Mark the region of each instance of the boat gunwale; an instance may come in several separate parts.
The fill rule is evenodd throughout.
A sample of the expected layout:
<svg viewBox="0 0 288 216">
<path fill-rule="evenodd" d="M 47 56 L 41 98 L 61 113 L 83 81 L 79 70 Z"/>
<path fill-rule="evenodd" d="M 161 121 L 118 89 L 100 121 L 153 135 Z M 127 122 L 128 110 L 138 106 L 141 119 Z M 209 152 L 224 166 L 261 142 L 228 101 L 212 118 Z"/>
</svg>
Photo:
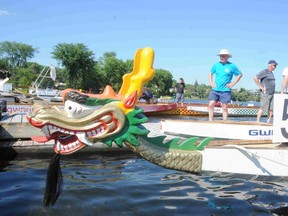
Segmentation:
<svg viewBox="0 0 288 216">
<path fill-rule="evenodd" d="M 161 122 L 178 122 L 191 123 L 208 124 L 231 124 L 236 125 L 234 124 L 241 125 L 248 125 L 269 126 L 273 126 L 273 124 L 269 123 L 261 122 L 243 121 L 231 121 L 217 120 L 213 121 L 195 120 L 184 120 L 172 119 L 174 120 L 168 119 L 161 119 Z"/>
</svg>

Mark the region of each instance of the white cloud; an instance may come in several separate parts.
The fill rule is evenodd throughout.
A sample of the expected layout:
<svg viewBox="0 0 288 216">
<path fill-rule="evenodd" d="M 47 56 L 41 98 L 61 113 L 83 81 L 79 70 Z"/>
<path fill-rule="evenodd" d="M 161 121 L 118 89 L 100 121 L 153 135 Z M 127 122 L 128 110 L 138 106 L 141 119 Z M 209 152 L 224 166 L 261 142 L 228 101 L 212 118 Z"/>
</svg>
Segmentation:
<svg viewBox="0 0 288 216">
<path fill-rule="evenodd" d="M 10 13 L 9 12 L 4 10 L 0 10 L 0 16 L 9 15 Z"/>
</svg>

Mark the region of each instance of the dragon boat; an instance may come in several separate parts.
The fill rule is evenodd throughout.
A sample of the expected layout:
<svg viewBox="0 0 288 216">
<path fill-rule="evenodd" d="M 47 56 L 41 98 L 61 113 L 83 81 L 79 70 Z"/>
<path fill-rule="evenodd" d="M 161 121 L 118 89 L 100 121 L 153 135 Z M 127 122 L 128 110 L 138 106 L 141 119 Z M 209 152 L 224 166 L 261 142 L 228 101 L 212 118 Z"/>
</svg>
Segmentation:
<svg viewBox="0 0 288 216">
<path fill-rule="evenodd" d="M 216 120 L 212 121 L 194 120 L 181 120 L 165 119 L 161 120 L 161 132 L 165 134 L 175 134 L 179 135 L 188 136 L 210 137 L 223 139 L 242 140 L 250 140 L 253 144 L 253 141 L 259 141 L 263 140 L 272 142 L 273 139 L 275 142 L 275 136 L 277 136 L 277 141 L 279 136 L 284 138 L 280 138 L 281 142 L 287 142 L 286 138 L 283 134 L 284 129 L 286 128 L 285 123 L 286 122 L 285 118 L 287 110 L 286 95 L 280 94 L 274 94 L 275 101 L 274 110 L 274 124 L 266 123 L 262 122 L 240 121 L 226 121 Z M 280 127 L 281 124 L 283 128 Z M 181 129 L 179 132 L 179 127 Z"/>
<path fill-rule="evenodd" d="M 259 107 L 244 106 L 240 106 L 234 107 L 230 105 L 228 108 L 228 114 L 229 116 L 238 117 L 256 117 L 259 109 Z M 204 114 L 208 115 L 209 111 L 208 110 L 208 106 L 206 105 L 207 106 L 190 105 L 192 106 L 187 106 L 187 110 L 191 111 L 200 112 Z M 214 115 L 217 116 L 222 115 L 223 113 L 223 109 L 220 107 L 215 107 L 214 110 Z M 264 110 L 262 116 L 267 116 L 267 110 Z"/>
<path fill-rule="evenodd" d="M 115 145 L 121 148 L 125 145 L 134 152 L 148 161 L 165 168 L 198 174 L 204 171 L 213 171 L 276 176 L 288 176 L 288 148 L 284 145 L 273 143 L 273 147 L 267 146 L 259 148 L 258 146 L 248 150 L 242 145 L 231 145 L 234 143 L 213 143 L 213 137 L 200 138 L 192 137 L 183 139 L 176 137 L 167 141 L 164 135 L 153 137 L 147 135 L 151 132 L 142 125 L 149 120 L 143 113 L 143 109 L 137 107 L 137 102 L 144 84 L 153 79 L 155 72 L 153 68 L 154 51 L 151 47 L 137 50 L 134 59 L 133 71 L 124 75 L 122 87 L 117 95 L 110 86 L 101 94 L 87 94 L 71 89 L 64 90 L 62 94 L 64 105 L 63 109 L 43 101 L 35 102 L 32 111 L 28 112 L 26 116 L 31 125 L 42 130 L 45 135 L 31 138 L 38 142 L 46 142 L 54 139 L 54 150 L 56 154 L 52 160 L 47 173 L 46 191 L 44 197 L 44 205 L 54 205 L 61 191 L 59 184 L 55 183 L 61 174 L 60 170 L 55 168 L 59 166 L 60 155 L 69 155 L 100 142 L 104 143 L 109 147 Z M 179 132 L 183 129 L 179 127 Z"/>
</svg>

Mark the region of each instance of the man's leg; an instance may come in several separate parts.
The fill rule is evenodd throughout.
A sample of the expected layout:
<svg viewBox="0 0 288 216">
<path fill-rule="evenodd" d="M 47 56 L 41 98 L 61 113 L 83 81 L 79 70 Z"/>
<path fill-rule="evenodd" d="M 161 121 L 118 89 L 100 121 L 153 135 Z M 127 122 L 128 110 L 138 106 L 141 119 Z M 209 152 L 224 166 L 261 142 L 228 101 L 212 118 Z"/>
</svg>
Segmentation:
<svg viewBox="0 0 288 216">
<path fill-rule="evenodd" d="M 228 117 L 228 105 L 226 104 L 222 104 L 222 109 L 223 111 L 222 116 L 224 121 L 226 121 Z"/>
<path fill-rule="evenodd" d="M 208 107 L 209 111 L 209 121 L 213 121 L 214 111 L 214 109 L 216 101 L 212 100 L 210 100 L 209 103 Z"/>
<path fill-rule="evenodd" d="M 263 112 L 264 111 L 260 108 L 258 111 L 257 116 L 257 122 L 260 122 L 261 117 Z M 269 115 L 269 114 L 268 113 L 268 115 Z"/>
<path fill-rule="evenodd" d="M 273 110 L 269 109 L 271 110 L 268 110 L 268 114 L 267 123 L 270 123 L 271 118 L 273 114 Z"/>
</svg>

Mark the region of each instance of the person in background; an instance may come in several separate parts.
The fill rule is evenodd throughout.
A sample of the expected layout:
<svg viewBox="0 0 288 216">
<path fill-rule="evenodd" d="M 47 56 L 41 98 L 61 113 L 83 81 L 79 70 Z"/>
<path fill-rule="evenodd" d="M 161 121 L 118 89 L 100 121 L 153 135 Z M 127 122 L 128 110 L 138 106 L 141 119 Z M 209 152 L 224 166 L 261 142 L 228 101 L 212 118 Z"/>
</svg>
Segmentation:
<svg viewBox="0 0 288 216">
<path fill-rule="evenodd" d="M 236 85 L 243 75 L 236 65 L 228 61 L 232 56 L 227 49 L 223 49 L 217 54 L 220 58 L 220 61 L 213 65 L 208 75 L 210 85 L 212 89 L 208 97 L 209 101 L 208 107 L 209 111 L 209 121 L 213 121 L 214 111 L 215 104 L 220 100 L 223 111 L 222 117 L 225 122 L 228 116 L 228 104 L 231 100 L 231 91 L 232 87 Z M 236 78 L 232 81 L 234 75 Z"/>
<path fill-rule="evenodd" d="M 273 72 L 276 68 L 278 64 L 275 60 L 269 60 L 267 69 L 265 69 L 259 72 L 254 78 L 255 83 L 257 84 L 260 89 L 260 109 L 258 110 L 257 117 L 257 122 L 260 122 L 261 117 L 263 113 L 263 110 L 268 110 L 268 114 L 267 123 L 269 123 L 271 119 L 273 112 L 273 107 L 275 88 L 275 78 Z"/>
<path fill-rule="evenodd" d="M 282 94 L 286 93 L 287 95 L 288 91 L 288 67 L 287 67 L 283 70 L 282 74 L 283 78 L 281 89 L 281 92 L 280 90 L 281 94 Z"/>
<path fill-rule="evenodd" d="M 184 99 L 185 83 L 183 79 L 184 78 L 180 78 L 178 82 L 175 86 L 176 98 L 176 102 L 178 105 L 181 101 L 181 106 L 183 106 L 184 100 Z"/>
<path fill-rule="evenodd" d="M 146 100 L 146 104 L 155 103 L 153 93 L 151 91 L 150 92 L 148 88 L 144 86 L 143 89 L 141 97 L 140 96 L 139 100 L 142 99 Z"/>
</svg>

